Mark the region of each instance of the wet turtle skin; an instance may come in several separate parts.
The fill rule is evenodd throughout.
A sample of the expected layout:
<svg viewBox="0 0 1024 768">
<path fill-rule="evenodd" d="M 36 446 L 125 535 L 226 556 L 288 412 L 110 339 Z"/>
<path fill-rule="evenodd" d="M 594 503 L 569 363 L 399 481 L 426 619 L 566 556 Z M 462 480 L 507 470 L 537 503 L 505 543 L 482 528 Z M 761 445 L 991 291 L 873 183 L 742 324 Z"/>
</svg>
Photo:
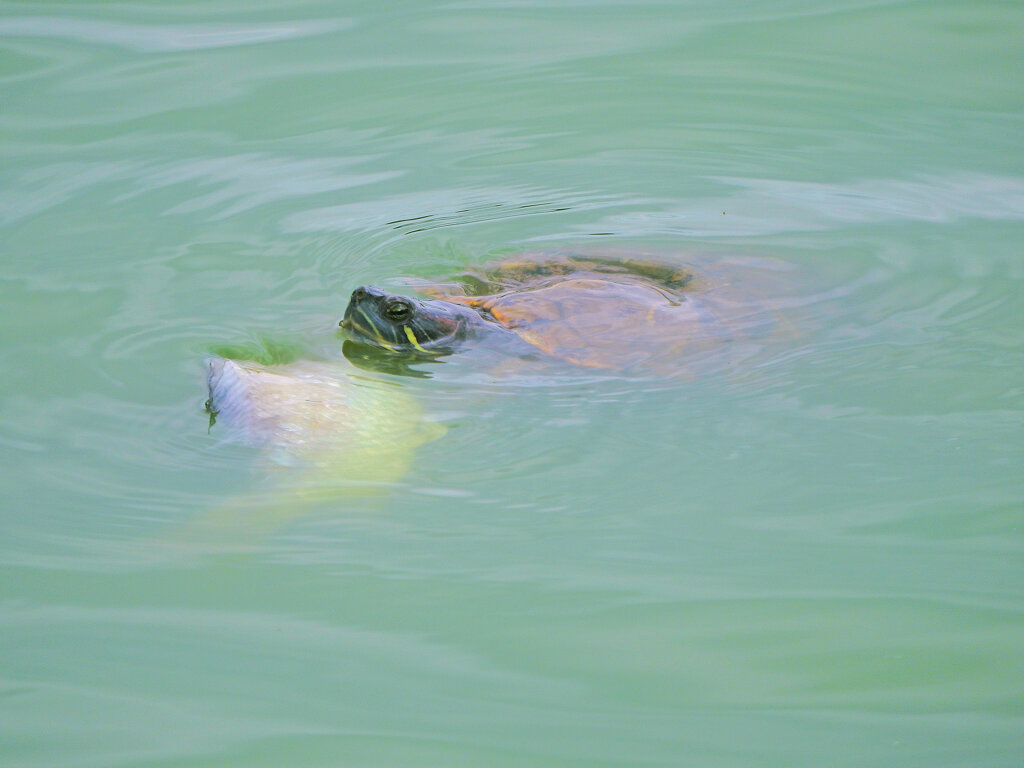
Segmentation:
<svg viewBox="0 0 1024 768">
<path fill-rule="evenodd" d="M 718 297 L 714 287 L 686 267 L 640 258 L 602 258 L 572 255 L 524 254 L 457 275 L 449 282 L 415 284 L 420 292 L 431 298 L 408 297 L 365 286 L 355 289 L 341 324 L 356 341 L 395 352 L 428 355 L 449 354 L 468 344 L 487 343 L 519 344 L 521 350 L 533 350 L 588 368 L 663 370 L 706 343 L 726 339 L 737 330 L 727 315 L 737 309 Z"/>
</svg>

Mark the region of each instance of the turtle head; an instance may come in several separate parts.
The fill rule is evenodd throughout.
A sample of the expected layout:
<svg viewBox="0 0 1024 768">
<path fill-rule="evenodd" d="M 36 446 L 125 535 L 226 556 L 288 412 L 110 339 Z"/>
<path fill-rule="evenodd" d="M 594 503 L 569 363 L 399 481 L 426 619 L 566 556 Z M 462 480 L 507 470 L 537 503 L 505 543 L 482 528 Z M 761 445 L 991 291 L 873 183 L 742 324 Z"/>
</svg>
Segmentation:
<svg viewBox="0 0 1024 768">
<path fill-rule="evenodd" d="M 339 324 L 353 340 L 364 344 L 398 352 L 407 352 L 436 355 L 446 353 L 482 319 L 472 309 L 444 301 L 418 299 L 398 294 L 391 294 L 373 286 L 363 286 L 354 290 L 344 316 Z"/>
</svg>

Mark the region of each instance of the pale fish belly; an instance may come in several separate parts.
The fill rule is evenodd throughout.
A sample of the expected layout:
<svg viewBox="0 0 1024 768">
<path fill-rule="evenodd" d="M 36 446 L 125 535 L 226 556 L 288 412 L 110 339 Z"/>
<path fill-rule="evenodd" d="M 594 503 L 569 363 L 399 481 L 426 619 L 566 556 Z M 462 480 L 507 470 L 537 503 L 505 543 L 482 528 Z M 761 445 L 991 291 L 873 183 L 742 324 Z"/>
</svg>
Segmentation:
<svg viewBox="0 0 1024 768">
<path fill-rule="evenodd" d="M 290 452 L 308 459 L 318 454 L 340 452 L 345 453 L 403 451 L 437 436 L 436 428 L 432 430 L 415 398 L 398 385 L 373 378 L 346 364 L 306 361 L 271 367 L 252 362 L 216 358 L 208 361 L 209 408 L 217 422 L 247 441 Z"/>
<path fill-rule="evenodd" d="M 205 541 L 229 539 L 235 543 L 264 535 L 319 505 L 343 512 L 346 499 L 376 495 L 393 487 L 409 471 L 418 445 L 441 436 L 445 428 L 426 418 L 416 399 L 399 384 L 370 377 L 342 361 L 336 363 L 301 361 L 279 366 L 264 366 L 254 362 L 215 358 L 207 361 L 208 406 L 215 419 L 214 431 L 226 428 L 227 434 L 265 448 L 271 464 L 258 466 L 252 489 L 195 518 L 180 540 Z"/>
</svg>

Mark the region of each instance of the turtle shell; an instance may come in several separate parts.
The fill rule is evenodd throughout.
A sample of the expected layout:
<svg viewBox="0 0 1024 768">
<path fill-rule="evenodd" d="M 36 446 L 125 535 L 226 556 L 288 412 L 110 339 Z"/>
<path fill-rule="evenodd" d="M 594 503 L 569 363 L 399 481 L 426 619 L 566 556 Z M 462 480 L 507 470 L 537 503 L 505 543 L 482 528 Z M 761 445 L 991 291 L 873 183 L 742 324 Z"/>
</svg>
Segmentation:
<svg viewBox="0 0 1024 768">
<path fill-rule="evenodd" d="M 458 275 L 453 281 L 419 288 L 432 297 L 471 306 L 547 354 L 582 366 L 613 369 L 664 368 L 681 359 L 691 350 L 729 332 L 719 310 L 725 306 L 715 298 L 714 287 L 687 268 L 639 258 L 608 259 L 569 255 L 524 254 Z"/>
</svg>

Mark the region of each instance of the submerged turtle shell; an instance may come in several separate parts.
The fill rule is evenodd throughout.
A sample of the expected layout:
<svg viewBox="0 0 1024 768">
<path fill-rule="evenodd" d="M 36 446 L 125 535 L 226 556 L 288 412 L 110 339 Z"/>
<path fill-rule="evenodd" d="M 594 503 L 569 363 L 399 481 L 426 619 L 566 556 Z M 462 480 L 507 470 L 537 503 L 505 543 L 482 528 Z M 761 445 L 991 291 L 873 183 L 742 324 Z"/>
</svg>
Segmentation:
<svg viewBox="0 0 1024 768">
<path fill-rule="evenodd" d="M 736 321 L 742 316 L 750 317 L 750 308 L 741 308 L 719 292 L 719 287 L 683 267 L 640 258 L 608 259 L 584 256 L 558 256 L 525 254 L 456 276 L 455 281 L 418 288 L 432 297 L 474 307 L 483 314 L 548 354 L 586 367 L 624 369 L 636 366 L 664 369 L 685 358 L 688 353 L 710 341 L 732 337 L 739 330 Z"/>
</svg>

